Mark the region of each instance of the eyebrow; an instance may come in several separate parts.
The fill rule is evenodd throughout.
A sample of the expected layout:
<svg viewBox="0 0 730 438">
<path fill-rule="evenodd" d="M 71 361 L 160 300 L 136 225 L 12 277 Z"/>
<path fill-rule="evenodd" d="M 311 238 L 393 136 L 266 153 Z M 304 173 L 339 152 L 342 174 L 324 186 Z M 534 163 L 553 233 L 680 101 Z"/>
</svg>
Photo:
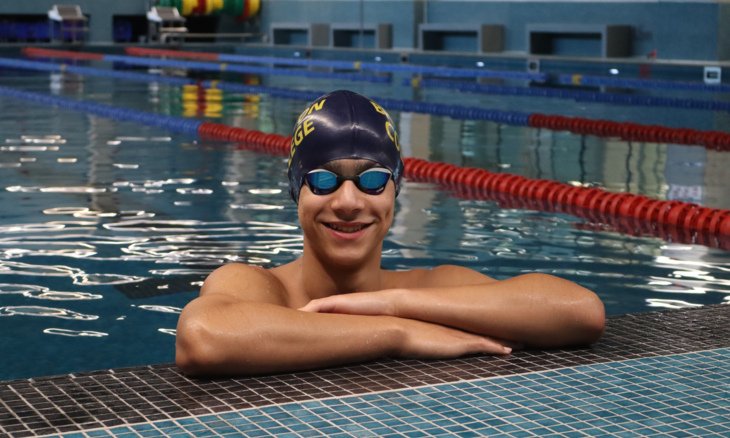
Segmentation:
<svg viewBox="0 0 730 438">
<path fill-rule="evenodd" d="M 363 172 L 372 168 L 379 168 L 383 166 L 376 162 L 369 160 L 359 160 L 356 164 L 353 174 L 358 175 Z M 344 168 L 343 163 L 339 161 L 333 161 L 325 164 L 322 168 L 333 172 L 342 175 Z"/>
</svg>

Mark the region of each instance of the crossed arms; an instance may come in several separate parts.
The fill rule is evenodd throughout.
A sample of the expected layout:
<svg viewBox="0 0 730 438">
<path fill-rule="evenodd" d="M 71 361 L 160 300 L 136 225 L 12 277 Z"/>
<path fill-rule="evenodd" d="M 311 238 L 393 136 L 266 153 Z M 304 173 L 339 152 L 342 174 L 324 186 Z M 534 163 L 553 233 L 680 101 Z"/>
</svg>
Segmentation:
<svg viewBox="0 0 730 438">
<path fill-rule="evenodd" d="M 208 277 L 199 296 L 183 309 L 177 329 L 176 362 L 183 372 L 193 375 L 250 375 L 309 369 L 370 360 L 382 357 L 411 358 L 448 358 L 471 354 L 509 354 L 512 349 L 524 346 L 544 348 L 589 344 L 601 337 L 605 321 L 603 305 L 595 294 L 569 281 L 543 274 L 527 274 L 498 282 L 466 268 L 446 266 L 425 272 L 414 288 L 395 288 L 378 291 L 334 295 L 312 301 L 298 309 L 293 307 L 282 284 L 269 271 L 238 264 L 221 267 Z"/>
</svg>

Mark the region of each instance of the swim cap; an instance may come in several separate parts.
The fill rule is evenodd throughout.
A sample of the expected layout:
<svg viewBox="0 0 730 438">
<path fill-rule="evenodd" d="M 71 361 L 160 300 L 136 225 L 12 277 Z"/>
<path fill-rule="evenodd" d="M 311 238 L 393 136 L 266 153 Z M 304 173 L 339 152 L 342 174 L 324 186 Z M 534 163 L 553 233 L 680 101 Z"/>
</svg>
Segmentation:
<svg viewBox="0 0 730 438">
<path fill-rule="evenodd" d="M 295 126 L 291 142 L 288 170 L 291 196 L 297 203 L 305 175 L 331 161 L 341 159 L 367 159 L 375 162 L 392 172 L 397 196 L 404 167 L 401 157 L 397 134 L 391 118 L 381 106 L 362 95 L 346 90 L 338 90 L 318 98 L 307 107 L 300 115 Z"/>
</svg>

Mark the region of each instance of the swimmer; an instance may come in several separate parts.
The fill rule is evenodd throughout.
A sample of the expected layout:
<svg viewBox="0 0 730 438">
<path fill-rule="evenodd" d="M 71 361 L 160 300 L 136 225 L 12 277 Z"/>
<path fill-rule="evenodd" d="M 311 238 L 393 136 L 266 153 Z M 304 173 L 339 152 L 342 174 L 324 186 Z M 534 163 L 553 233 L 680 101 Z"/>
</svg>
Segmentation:
<svg viewBox="0 0 730 438">
<path fill-rule="evenodd" d="M 177 329 L 176 364 L 187 375 L 254 375 L 313 369 L 389 357 L 399 358 L 444 359 L 476 354 L 507 355 L 519 348 L 551 348 L 592 344 L 603 334 L 605 319 L 603 303 L 594 293 L 573 282 L 543 273 L 529 273 L 500 281 L 465 267 L 447 265 L 403 271 L 381 269 L 382 245 L 393 219 L 395 200 L 401 184 L 403 166 L 396 130 L 387 112 L 375 102 L 354 92 L 339 90 L 318 98 L 303 111 L 294 127 L 288 169 L 290 193 L 297 206 L 303 237 L 302 256 L 289 263 L 268 269 L 237 263 L 221 266 L 207 277 L 198 296 L 182 310 Z"/>
</svg>

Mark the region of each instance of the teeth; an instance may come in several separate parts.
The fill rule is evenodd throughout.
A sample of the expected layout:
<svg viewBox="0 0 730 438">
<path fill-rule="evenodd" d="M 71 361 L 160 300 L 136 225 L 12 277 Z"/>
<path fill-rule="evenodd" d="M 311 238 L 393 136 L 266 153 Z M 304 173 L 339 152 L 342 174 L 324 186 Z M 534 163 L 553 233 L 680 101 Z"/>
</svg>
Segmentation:
<svg viewBox="0 0 730 438">
<path fill-rule="evenodd" d="M 350 226 L 343 226 L 332 224 L 328 224 L 328 226 L 332 229 L 336 231 L 348 233 L 354 233 L 366 227 L 364 225 Z"/>
</svg>

